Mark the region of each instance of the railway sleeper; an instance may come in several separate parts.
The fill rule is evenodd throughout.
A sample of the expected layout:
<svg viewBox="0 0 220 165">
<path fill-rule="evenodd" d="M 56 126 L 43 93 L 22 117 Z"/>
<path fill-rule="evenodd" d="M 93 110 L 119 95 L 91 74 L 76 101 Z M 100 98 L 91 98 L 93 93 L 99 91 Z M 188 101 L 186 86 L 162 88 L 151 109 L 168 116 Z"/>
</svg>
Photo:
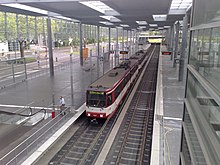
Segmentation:
<svg viewBox="0 0 220 165">
<path fill-rule="evenodd" d="M 66 157 L 69 158 L 76 159 L 80 159 L 83 155 L 83 153 L 75 153 L 71 152 L 67 154 Z"/>
<path fill-rule="evenodd" d="M 131 129 L 138 129 L 143 128 L 143 125 L 137 124 L 132 124 Z"/>
<path fill-rule="evenodd" d="M 131 129 L 129 130 L 137 130 L 135 131 L 143 132 L 145 128 L 143 127 L 131 126 Z M 127 129 L 126 130 L 127 132 Z"/>
<path fill-rule="evenodd" d="M 131 159 L 136 161 L 138 156 L 140 155 L 137 153 L 135 153 L 123 152 L 121 156 L 121 158 Z"/>
<path fill-rule="evenodd" d="M 134 114 L 133 118 L 133 122 L 142 122 L 146 120 L 147 115 L 145 114 Z"/>
<path fill-rule="evenodd" d="M 134 134 L 137 133 L 143 132 L 143 129 L 139 130 L 135 130 L 137 129 L 133 130 L 130 130 L 130 132 Z"/>
<path fill-rule="evenodd" d="M 67 156 L 60 162 L 67 163 L 73 163 L 81 161 L 80 160 L 80 158 L 69 157 Z"/>
<path fill-rule="evenodd" d="M 124 165 L 133 164 L 140 164 L 138 163 L 140 162 L 135 159 L 131 159 L 123 158 L 124 157 L 121 158 L 119 163 L 121 164 L 119 165 L 126 164 Z"/>
<path fill-rule="evenodd" d="M 134 137 L 127 137 L 127 139 L 132 140 L 137 139 L 138 140 L 142 140 L 141 136 L 140 138 Z"/>
<path fill-rule="evenodd" d="M 129 132 L 128 136 L 143 137 L 144 133 L 143 135 L 143 132 L 139 132 L 137 135 L 137 133 L 133 134 L 134 133 Z"/>
<path fill-rule="evenodd" d="M 142 141 L 143 140 L 138 140 L 136 141 L 132 140 L 128 140 L 127 139 L 126 144 L 132 145 L 136 145 L 141 143 Z"/>
</svg>

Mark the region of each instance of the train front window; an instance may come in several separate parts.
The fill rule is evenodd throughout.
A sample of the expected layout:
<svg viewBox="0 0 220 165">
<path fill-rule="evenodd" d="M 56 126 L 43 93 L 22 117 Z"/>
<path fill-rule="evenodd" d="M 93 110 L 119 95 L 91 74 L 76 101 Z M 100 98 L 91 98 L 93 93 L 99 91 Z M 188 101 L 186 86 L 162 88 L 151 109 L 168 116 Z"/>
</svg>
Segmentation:
<svg viewBox="0 0 220 165">
<path fill-rule="evenodd" d="M 104 92 L 94 91 L 88 91 L 87 94 L 87 106 L 98 107 L 105 107 L 106 105 L 106 97 Z"/>
</svg>

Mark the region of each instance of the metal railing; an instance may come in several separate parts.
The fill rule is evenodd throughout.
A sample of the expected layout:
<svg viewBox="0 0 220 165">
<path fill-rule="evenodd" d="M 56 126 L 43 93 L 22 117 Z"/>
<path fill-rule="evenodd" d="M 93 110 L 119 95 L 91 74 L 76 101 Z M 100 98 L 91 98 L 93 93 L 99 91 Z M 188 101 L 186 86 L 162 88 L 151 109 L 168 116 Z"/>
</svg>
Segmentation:
<svg viewBox="0 0 220 165">
<path fill-rule="evenodd" d="M 26 79 L 25 75 L 26 71 L 22 71 L 17 74 L 16 72 L 14 73 L 8 74 L 10 75 L 0 77 L 1 84 L 0 89 L 4 89 L 11 86 L 25 81 Z M 35 72 L 29 73 L 28 74 L 29 70 L 27 70 L 27 79 L 32 79 L 37 78 L 44 75 L 49 74 L 49 68 L 46 66 L 45 68 L 41 68 L 41 69 Z M 70 67 L 70 61 L 67 61 L 55 66 L 54 69 L 55 71 L 59 71 Z M 73 64 L 79 63 L 79 58 L 75 59 L 73 59 Z M 12 68 L 8 68 L 6 69 L 10 69 Z"/>
<path fill-rule="evenodd" d="M 30 136 L 13 149 L 8 153 L 0 159 L 0 164 L 9 165 L 15 164 L 19 164 L 22 160 L 23 161 L 29 156 L 39 147 L 59 128 L 65 123 L 70 116 L 68 115 L 63 116 L 60 114 L 55 117 L 55 118 L 51 120 L 46 124 Z M 70 108 L 68 107 L 63 111 L 67 112 Z"/>
</svg>

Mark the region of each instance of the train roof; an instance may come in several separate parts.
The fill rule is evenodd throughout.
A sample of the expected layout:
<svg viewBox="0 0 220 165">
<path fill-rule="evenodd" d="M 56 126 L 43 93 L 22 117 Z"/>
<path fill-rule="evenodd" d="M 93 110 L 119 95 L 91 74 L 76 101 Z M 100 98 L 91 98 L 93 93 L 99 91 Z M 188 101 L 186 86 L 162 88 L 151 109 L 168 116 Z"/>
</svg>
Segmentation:
<svg viewBox="0 0 220 165">
<path fill-rule="evenodd" d="M 113 88 L 126 74 L 135 64 L 136 63 L 138 63 L 138 60 L 144 55 L 146 55 L 147 54 L 144 51 L 136 53 L 129 58 L 122 61 L 121 64 L 116 67 L 112 69 L 106 73 L 101 77 L 90 85 L 88 89 L 89 90 L 107 90 Z"/>
</svg>

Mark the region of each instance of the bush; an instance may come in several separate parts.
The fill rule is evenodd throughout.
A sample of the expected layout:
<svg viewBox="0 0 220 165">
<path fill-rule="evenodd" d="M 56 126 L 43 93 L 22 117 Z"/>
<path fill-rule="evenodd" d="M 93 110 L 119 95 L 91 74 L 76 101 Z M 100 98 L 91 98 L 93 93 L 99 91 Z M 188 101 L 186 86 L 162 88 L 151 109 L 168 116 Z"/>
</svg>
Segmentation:
<svg viewBox="0 0 220 165">
<path fill-rule="evenodd" d="M 37 61 L 36 58 L 30 57 L 25 57 L 26 63 L 36 62 Z"/>
<path fill-rule="evenodd" d="M 23 64 L 24 63 L 24 59 L 22 58 L 20 59 L 12 60 L 8 60 L 7 63 L 9 64 L 13 64 L 11 63 L 15 64 L 17 63 L 18 64 Z M 26 57 L 26 59 L 25 57 L 26 63 L 36 62 L 37 60 L 34 58 L 30 57 Z"/>
</svg>

